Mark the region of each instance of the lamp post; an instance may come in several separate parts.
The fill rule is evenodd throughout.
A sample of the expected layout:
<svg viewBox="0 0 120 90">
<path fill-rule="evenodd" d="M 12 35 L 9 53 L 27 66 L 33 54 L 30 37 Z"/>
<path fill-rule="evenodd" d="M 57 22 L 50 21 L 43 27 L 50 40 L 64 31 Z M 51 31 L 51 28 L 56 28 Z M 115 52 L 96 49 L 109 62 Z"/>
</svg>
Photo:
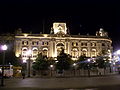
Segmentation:
<svg viewBox="0 0 120 90">
<path fill-rule="evenodd" d="M 90 65 L 91 59 L 86 60 L 88 61 L 88 66 L 87 64 L 88 72 L 88 77 L 90 77 Z"/>
<path fill-rule="evenodd" d="M 51 76 L 52 78 L 52 73 L 53 65 L 50 65 L 50 68 Z"/>
<path fill-rule="evenodd" d="M 74 77 L 76 73 L 76 63 L 73 64 L 74 70 Z"/>
<path fill-rule="evenodd" d="M 3 50 L 3 55 L 2 68 L 2 75 L 1 82 L 1 86 L 4 86 L 4 68 L 5 56 L 5 52 L 7 49 L 7 45 L 2 45 L 1 48 L 2 52 Z"/>
<path fill-rule="evenodd" d="M 27 77 L 30 77 L 31 71 L 31 52 L 33 51 L 29 50 L 27 52 L 28 59 L 27 62 Z"/>
</svg>

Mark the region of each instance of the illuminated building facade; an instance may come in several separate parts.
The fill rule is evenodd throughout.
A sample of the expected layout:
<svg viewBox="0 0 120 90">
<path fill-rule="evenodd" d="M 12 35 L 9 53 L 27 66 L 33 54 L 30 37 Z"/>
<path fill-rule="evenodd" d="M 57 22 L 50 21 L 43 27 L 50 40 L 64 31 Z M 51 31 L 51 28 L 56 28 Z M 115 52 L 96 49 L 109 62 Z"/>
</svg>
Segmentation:
<svg viewBox="0 0 120 90">
<path fill-rule="evenodd" d="M 26 33 L 22 33 L 22 30 L 19 29 L 17 32 L 17 34 L 15 36 L 15 52 L 17 57 L 19 57 L 21 54 L 22 59 L 27 59 L 27 57 L 26 53 L 28 50 L 32 50 L 31 57 L 34 61 L 38 54 L 38 53 L 42 53 L 42 55 L 49 57 L 51 57 L 56 58 L 59 54 L 61 50 L 61 48 L 63 48 L 67 54 L 71 55 L 71 56 L 73 60 L 77 60 L 78 57 L 82 55 L 86 55 L 88 57 L 95 57 L 101 53 L 102 51 L 103 50 L 109 54 L 111 54 L 112 50 L 112 45 L 111 47 L 112 41 L 108 36 L 107 32 L 105 32 L 101 27 L 99 31 L 97 31 L 95 36 L 87 35 L 70 35 L 66 25 L 66 23 L 53 23 L 53 26 L 50 32 L 50 34 L 38 34 Z"/>
</svg>

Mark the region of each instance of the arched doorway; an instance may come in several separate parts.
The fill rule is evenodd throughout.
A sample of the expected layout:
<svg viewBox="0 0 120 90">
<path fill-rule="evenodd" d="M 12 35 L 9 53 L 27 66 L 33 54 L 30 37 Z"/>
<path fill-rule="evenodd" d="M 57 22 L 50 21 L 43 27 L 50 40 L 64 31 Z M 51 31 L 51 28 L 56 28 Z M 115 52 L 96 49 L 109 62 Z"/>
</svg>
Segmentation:
<svg viewBox="0 0 120 90">
<path fill-rule="evenodd" d="M 57 57 L 59 55 L 62 49 L 64 49 L 64 44 L 63 43 L 59 43 L 56 45 L 57 51 Z"/>
</svg>

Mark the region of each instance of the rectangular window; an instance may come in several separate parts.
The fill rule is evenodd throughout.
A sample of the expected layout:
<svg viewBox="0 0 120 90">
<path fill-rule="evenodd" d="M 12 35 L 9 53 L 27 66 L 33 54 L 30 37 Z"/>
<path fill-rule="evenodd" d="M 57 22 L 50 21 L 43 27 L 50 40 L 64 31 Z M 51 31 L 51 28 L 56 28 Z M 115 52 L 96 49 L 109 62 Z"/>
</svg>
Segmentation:
<svg viewBox="0 0 120 90">
<path fill-rule="evenodd" d="M 39 42 L 37 40 L 36 44 L 38 45 Z"/>
<path fill-rule="evenodd" d="M 42 45 L 44 45 L 44 42 L 42 42 Z"/>
<path fill-rule="evenodd" d="M 32 41 L 32 45 L 34 45 L 34 41 Z"/>
<path fill-rule="evenodd" d="M 47 44 L 48 46 L 48 41 Z"/>
<path fill-rule="evenodd" d="M 81 46 L 83 46 L 83 43 L 81 43 Z"/>
<path fill-rule="evenodd" d="M 24 41 L 22 41 L 22 45 L 24 45 Z"/>
<path fill-rule="evenodd" d="M 28 46 L 28 41 L 26 41 L 27 43 Z"/>
<path fill-rule="evenodd" d="M 104 42 L 103 44 L 102 42 L 102 46 L 105 46 Z"/>
</svg>

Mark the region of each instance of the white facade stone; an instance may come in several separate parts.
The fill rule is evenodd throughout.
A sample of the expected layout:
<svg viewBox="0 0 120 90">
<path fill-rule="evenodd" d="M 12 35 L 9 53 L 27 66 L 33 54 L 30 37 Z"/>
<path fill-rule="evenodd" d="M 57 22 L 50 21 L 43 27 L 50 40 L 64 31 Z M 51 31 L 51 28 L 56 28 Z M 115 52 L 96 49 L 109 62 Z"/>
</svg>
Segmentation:
<svg viewBox="0 0 120 90">
<path fill-rule="evenodd" d="M 32 34 L 26 33 L 28 34 L 23 33 L 17 34 L 15 36 L 15 52 L 17 57 L 21 55 L 22 57 L 27 59 L 25 53 L 26 52 L 29 50 L 33 50 L 32 51 L 31 55 L 33 60 L 36 58 L 38 53 L 42 53 L 42 54 L 47 56 L 48 57 L 52 57 L 56 58 L 59 53 L 62 47 L 63 49 L 64 47 L 65 53 L 71 55 L 73 60 L 77 60 L 78 57 L 84 54 L 88 57 L 96 57 L 98 55 L 104 50 L 109 53 L 112 53 L 112 48 L 111 43 L 112 45 L 112 40 L 111 40 L 103 29 L 100 29 L 100 31 L 96 32 L 96 36 L 86 35 L 71 35 L 67 33 L 67 28 L 66 23 L 53 23 L 53 30 L 51 34 Z M 24 49 L 25 48 L 27 49 Z"/>
</svg>

